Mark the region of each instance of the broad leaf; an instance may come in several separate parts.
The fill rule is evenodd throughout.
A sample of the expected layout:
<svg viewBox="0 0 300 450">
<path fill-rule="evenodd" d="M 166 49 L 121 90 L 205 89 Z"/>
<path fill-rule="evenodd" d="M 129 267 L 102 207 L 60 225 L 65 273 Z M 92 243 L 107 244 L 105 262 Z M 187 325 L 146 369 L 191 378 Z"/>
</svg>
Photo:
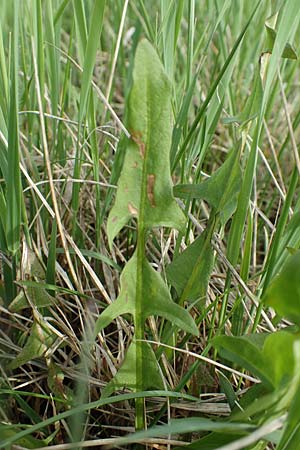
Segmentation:
<svg viewBox="0 0 300 450">
<path fill-rule="evenodd" d="M 22 438 L 21 438 L 14 442 L 19 446 L 25 447 L 28 449 L 32 449 L 44 447 L 47 447 L 48 444 L 46 440 L 36 439 L 31 436 L 26 436 Z M 15 436 L 19 431 L 20 433 L 21 428 L 20 426 L 12 425 L 4 423 L 0 423 L 0 446 L 1 444 L 1 440 L 8 439 Z"/>
<path fill-rule="evenodd" d="M 266 33 L 267 31 L 266 47 L 265 52 L 272 53 L 277 33 L 275 28 L 278 16 L 278 12 L 268 18 L 265 23 Z M 294 48 L 290 45 L 292 44 L 287 43 L 282 53 L 282 58 L 293 59 L 297 59 L 297 55 Z"/>
<path fill-rule="evenodd" d="M 296 341 L 299 342 L 299 336 L 284 331 L 280 331 L 267 335 L 262 335 L 261 341 L 257 346 L 257 341 L 250 336 L 237 337 L 223 336 L 216 337 L 213 342 L 220 352 L 222 356 L 255 374 L 269 388 L 274 389 L 278 389 L 288 384 L 291 380 L 294 374 L 295 362 L 293 349 Z M 256 337 L 257 335 L 251 335 Z"/>
<path fill-rule="evenodd" d="M 220 387 L 220 391 L 224 393 L 230 406 L 231 410 L 235 407 L 237 398 L 233 387 L 231 382 L 230 381 L 222 371 L 216 370 L 217 373 L 219 378 Z"/>
<path fill-rule="evenodd" d="M 171 139 L 171 86 L 156 52 L 146 40 L 142 40 L 137 48 L 133 73 L 133 83 L 129 98 L 128 117 L 128 125 L 131 135 L 128 143 L 122 171 L 119 180 L 115 203 L 108 217 L 107 232 L 110 247 L 115 236 L 131 218 L 136 218 L 138 236 L 136 252 L 124 268 L 121 278 L 121 289 L 119 297 L 100 315 L 95 326 L 95 334 L 106 326 L 119 315 L 129 313 L 133 316 L 135 330 L 134 343 L 130 347 L 120 370 L 107 388 L 106 394 L 124 385 L 134 390 L 140 391 L 156 384 L 161 386 L 161 381 L 157 367 L 157 363 L 151 349 L 143 343 L 145 319 L 150 316 L 157 315 L 168 319 L 178 327 L 190 333 L 198 334 L 197 328 L 189 313 L 172 301 L 167 287 L 160 276 L 150 265 L 146 258 L 145 251 L 147 233 L 152 227 L 163 226 L 174 227 L 183 231 L 186 219 L 173 197 L 169 158 Z M 143 402 L 136 400 L 136 424 L 138 428 L 145 428 Z"/>
<path fill-rule="evenodd" d="M 294 374 L 295 363 L 293 347 L 296 340 L 299 340 L 299 336 L 283 331 L 278 331 L 280 332 L 272 333 L 266 340 L 263 348 L 263 352 L 265 359 L 265 365 L 270 368 L 270 373 L 272 376 L 272 382 L 275 387 L 279 387 L 289 382 Z"/>
<path fill-rule="evenodd" d="M 300 384 L 299 380 L 300 368 L 300 345 L 299 340 L 294 346 L 293 350 L 293 354 L 296 362 L 294 383 L 292 385 L 292 390 L 295 389 L 288 416 L 287 420 L 287 424 L 282 437 L 276 450 L 300 450 L 300 410 L 299 406 L 300 402 Z"/>
<path fill-rule="evenodd" d="M 227 434 L 223 433 L 213 432 L 199 440 L 194 441 L 193 443 L 184 447 L 189 450 L 216 450 L 223 445 L 231 443 L 238 439 L 239 439 L 243 436 L 240 434 L 235 434 L 231 433 Z M 175 450 L 182 450 L 182 447 L 175 447 Z"/>
<path fill-rule="evenodd" d="M 167 268 L 167 277 L 170 284 L 175 287 L 179 297 L 184 301 L 187 300 L 192 301 L 197 299 L 206 298 L 207 287 L 213 266 L 213 252 L 210 240 L 210 236 L 204 231 L 192 244 L 188 246 L 186 250 L 176 258 L 173 261 Z"/>
<path fill-rule="evenodd" d="M 262 351 L 252 342 L 245 336 L 241 337 L 219 336 L 213 339 L 213 345 L 217 348 L 221 355 L 223 357 L 248 370 L 260 379 L 270 388 L 272 387 L 272 377 L 270 376 L 268 368 L 266 367 L 264 357 Z"/>
<path fill-rule="evenodd" d="M 116 375 L 108 384 L 102 392 L 101 398 L 109 397 L 114 391 L 124 388 L 128 388 L 135 392 L 137 384 L 136 357 L 136 346 L 135 342 L 132 342 L 127 352 L 121 367 Z M 142 387 L 145 391 L 155 387 L 155 388 L 162 389 L 164 388 L 163 382 L 161 377 L 158 364 L 154 353 L 152 349 L 148 344 L 143 342 L 142 344 L 143 370 L 143 374 L 144 374 Z"/>
<path fill-rule="evenodd" d="M 36 286 L 26 286 L 26 281 L 23 288 L 9 306 L 9 309 L 13 312 L 17 312 L 30 307 L 29 300 L 36 308 L 41 308 L 53 305 L 55 300 L 52 296 L 49 295 L 45 288 L 39 286 L 39 282 L 45 281 L 45 271 L 34 252 L 24 243 L 23 247 L 22 264 L 22 279 L 29 280 L 37 280 Z M 18 283 L 22 285 L 22 281 Z"/>
<path fill-rule="evenodd" d="M 24 347 L 14 360 L 10 362 L 8 366 L 11 370 L 19 367 L 27 362 L 39 357 L 42 357 L 45 353 L 51 346 L 55 340 L 56 336 L 54 335 L 46 321 L 45 321 L 40 318 L 38 322 L 36 319 L 31 329 L 30 335 L 28 338 Z"/>
<path fill-rule="evenodd" d="M 178 327 L 192 334 L 198 334 L 198 330 L 193 320 L 190 315 L 185 309 L 174 303 L 170 296 L 168 289 L 161 277 L 150 265 L 148 261 L 144 259 L 142 267 L 142 306 L 141 310 L 143 323 L 148 316 L 160 316 L 166 318 Z M 119 297 L 105 309 L 96 322 L 95 329 L 96 334 L 113 320 L 120 315 L 129 313 L 135 316 L 136 310 L 136 295 L 137 273 L 137 254 L 135 253 L 124 269 L 121 276 L 121 289 Z"/>
<path fill-rule="evenodd" d="M 204 199 L 219 213 L 222 224 L 226 223 L 236 209 L 237 202 L 237 198 L 240 188 L 242 177 L 239 162 L 239 151 L 233 150 L 219 169 L 207 180 L 199 184 L 194 184 L 178 185 L 174 187 L 174 195 L 183 198 L 187 198 Z"/>
<path fill-rule="evenodd" d="M 139 44 L 137 49 L 133 74 L 133 84 L 129 100 L 128 119 L 128 125 L 131 135 L 131 139 L 129 139 L 123 168 L 119 181 L 115 204 L 109 215 L 107 227 L 110 246 L 117 234 L 132 217 L 138 217 L 143 227 L 148 228 L 160 226 L 174 227 L 178 229 L 183 229 L 185 222 L 185 217 L 172 195 L 172 183 L 170 172 L 169 154 L 171 142 L 171 85 L 165 73 L 162 65 L 155 51 L 146 40 L 142 40 Z"/>
<path fill-rule="evenodd" d="M 300 252 L 297 252 L 288 258 L 281 271 L 272 281 L 268 287 L 263 298 L 263 302 L 275 309 L 275 310 L 279 315 L 284 316 L 300 325 L 300 284 L 299 280 L 300 266 Z"/>
</svg>

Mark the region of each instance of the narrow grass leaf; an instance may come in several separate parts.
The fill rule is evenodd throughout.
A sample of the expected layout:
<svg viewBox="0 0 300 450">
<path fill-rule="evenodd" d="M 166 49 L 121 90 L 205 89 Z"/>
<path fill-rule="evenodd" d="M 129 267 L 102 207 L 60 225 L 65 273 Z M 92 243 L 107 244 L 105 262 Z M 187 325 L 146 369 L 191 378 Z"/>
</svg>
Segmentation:
<svg viewBox="0 0 300 450">
<path fill-rule="evenodd" d="M 80 96 L 79 118 L 79 122 L 81 123 L 85 112 L 87 103 L 88 95 L 90 89 L 92 76 L 96 58 L 96 53 L 99 45 L 102 28 L 105 5 L 105 0 L 95 0 L 94 6 L 93 10 L 91 14 L 91 24 L 88 36 L 84 59 L 82 81 Z M 84 24 L 80 25 L 84 28 Z"/>
<path fill-rule="evenodd" d="M 248 29 L 257 10 L 260 5 L 261 1 L 259 0 L 256 4 L 246 24 L 235 43 L 219 74 L 216 79 L 212 85 L 210 90 L 206 98 L 200 108 L 179 151 L 177 153 L 176 157 L 172 166 L 172 171 L 174 170 L 180 160 L 186 149 L 198 126 L 201 119 L 216 91 L 221 83 L 221 81 L 226 73 L 244 37 L 247 30 Z"/>
<path fill-rule="evenodd" d="M 102 399 L 102 398 L 96 401 L 83 404 L 68 410 L 44 420 L 38 424 L 32 425 L 31 427 L 21 431 L 16 432 L 8 438 L 0 436 L 0 446 L 5 447 L 14 443 L 25 437 L 26 437 L 45 427 L 67 418 L 79 413 L 106 405 L 121 402 L 138 398 L 164 397 L 177 398 L 181 398 L 192 401 L 198 400 L 197 399 L 189 395 L 176 392 L 161 390 L 153 390 L 155 391 L 140 392 L 116 395 L 117 396 Z"/>
<path fill-rule="evenodd" d="M 54 219 L 52 224 L 51 237 L 49 248 L 49 252 L 47 262 L 47 266 L 46 275 L 45 279 L 47 284 L 55 284 L 56 272 L 56 256 L 57 234 L 57 224 L 55 219 Z"/>
<path fill-rule="evenodd" d="M 13 3 L 14 9 L 14 24 L 11 51 L 11 78 L 10 89 L 9 112 L 8 137 L 8 150 L 7 155 L 8 167 L 7 190 L 7 225 L 6 229 L 8 250 L 14 255 L 19 248 L 20 238 L 21 214 L 21 184 L 19 162 L 19 131 L 18 108 L 18 53 L 19 49 L 18 44 L 18 20 L 19 0 L 17 0 Z"/>
<path fill-rule="evenodd" d="M 226 434 L 215 432 L 213 432 L 199 440 L 194 441 L 193 443 L 184 447 L 189 450 L 216 450 L 220 447 L 226 444 L 233 442 L 241 437 L 241 434 L 236 434 L 232 433 Z M 182 450 L 182 447 L 175 447 L 175 450 Z"/>
</svg>

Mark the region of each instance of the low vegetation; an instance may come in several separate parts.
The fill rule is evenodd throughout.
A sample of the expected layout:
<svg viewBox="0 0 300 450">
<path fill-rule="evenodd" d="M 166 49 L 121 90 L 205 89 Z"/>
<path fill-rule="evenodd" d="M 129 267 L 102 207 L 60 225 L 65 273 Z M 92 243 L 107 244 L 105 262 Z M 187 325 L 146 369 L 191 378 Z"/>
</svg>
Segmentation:
<svg viewBox="0 0 300 450">
<path fill-rule="evenodd" d="M 300 450 L 300 321 L 299 122 L 299 5 L 297 0 L 250 2 L 246 1 L 144 0 L 0 0 L 0 243 L 1 265 L 0 306 L 0 449 L 47 448 L 58 450 L 84 448 L 146 448 L 234 450 Z"/>
</svg>

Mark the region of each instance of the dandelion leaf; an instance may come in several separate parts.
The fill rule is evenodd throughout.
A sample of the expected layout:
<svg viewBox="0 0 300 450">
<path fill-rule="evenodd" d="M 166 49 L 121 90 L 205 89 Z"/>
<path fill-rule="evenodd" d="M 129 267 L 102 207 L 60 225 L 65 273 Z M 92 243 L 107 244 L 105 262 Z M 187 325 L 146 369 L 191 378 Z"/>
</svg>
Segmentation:
<svg viewBox="0 0 300 450">
<path fill-rule="evenodd" d="M 178 327 L 192 334 L 198 334 L 198 330 L 190 314 L 183 308 L 173 302 L 168 289 L 160 275 L 154 270 L 145 258 L 142 267 L 143 278 L 142 289 L 143 289 L 141 314 L 144 322 L 148 316 L 160 316 L 166 318 Z M 137 256 L 135 251 L 135 253 L 124 269 L 121 276 L 121 289 L 120 294 L 117 299 L 106 308 L 97 320 L 95 327 L 96 334 L 105 327 L 118 316 L 123 314 L 130 313 L 134 318 L 136 311 L 136 300 Z"/>
<path fill-rule="evenodd" d="M 183 229 L 185 222 L 185 217 L 173 197 L 170 170 L 169 154 L 171 143 L 171 84 L 155 51 L 146 40 L 142 40 L 137 48 L 133 73 L 133 85 L 130 93 L 128 115 L 128 127 L 132 137 L 128 141 L 123 168 L 119 180 L 115 203 L 109 215 L 107 226 L 110 246 L 114 238 L 122 228 L 132 217 L 136 217 L 147 228 L 162 226 L 173 227 L 177 229 Z"/>
<path fill-rule="evenodd" d="M 220 168 L 214 172 L 212 176 L 207 180 L 199 184 L 185 184 L 174 186 L 174 195 L 183 198 L 189 198 L 202 199 L 208 202 L 220 216 L 222 224 L 226 223 L 236 209 L 237 199 L 240 189 L 242 178 L 241 170 L 239 162 L 239 151 L 232 150 L 226 160 Z"/>
<path fill-rule="evenodd" d="M 107 385 L 102 392 L 102 397 L 109 397 L 114 391 L 126 388 L 136 392 L 137 381 L 136 366 L 136 346 L 135 342 L 132 342 L 128 349 L 124 360 L 117 374 Z M 159 367 L 154 353 L 151 347 L 146 343 L 142 341 L 143 374 L 143 381 L 142 390 L 157 389 L 164 389 L 162 378 L 160 374 Z"/>
<path fill-rule="evenodd" d="M 192 244 L 188 246 L 186 250 L 177 257 L 173 261 L 167 268 L 167 277 L 170 284 L 175 287 L 177 294 L 181 297 L 183 301 L 187 300 L 191 301 L 199 299 L 205 299 L 209 280 L 213 265 L 213 252 L 208 234 L 204 231 Z"/>
</svg>

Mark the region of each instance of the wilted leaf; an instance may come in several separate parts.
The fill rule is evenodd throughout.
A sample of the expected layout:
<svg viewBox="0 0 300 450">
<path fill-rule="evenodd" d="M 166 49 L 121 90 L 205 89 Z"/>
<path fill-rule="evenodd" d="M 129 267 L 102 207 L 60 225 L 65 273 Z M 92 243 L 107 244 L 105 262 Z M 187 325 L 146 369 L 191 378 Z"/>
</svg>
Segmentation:
<svg viewBox="0 0 300 450">
<path fill-rule="evenodd" d="M 261 380 L 270 388 L 272 385 L 272 377 L 269 373 L 269 369 L 266 366 L 263 353 L 258 347 L 245 336 L 241 337 L 223 336 L 219 336 L 213 339 L 213 344 L 218 350 L 223 358 L 227 359 L 256 375 Z"/>
</svg>

